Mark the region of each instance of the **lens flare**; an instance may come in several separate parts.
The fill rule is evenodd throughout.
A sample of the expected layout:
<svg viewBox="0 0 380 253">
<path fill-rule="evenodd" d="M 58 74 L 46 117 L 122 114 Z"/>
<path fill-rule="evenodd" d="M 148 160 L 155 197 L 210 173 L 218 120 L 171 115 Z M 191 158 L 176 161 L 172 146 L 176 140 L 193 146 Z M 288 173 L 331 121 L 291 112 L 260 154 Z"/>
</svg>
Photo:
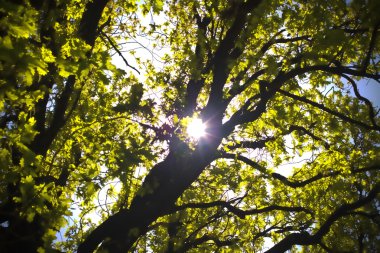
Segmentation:
<svg viewBox="0 0 380 253">
<path fill-rule="evenodd" d="M 204 123 L 203 123 L 201 119 L 199 119 L 195 118 L 197 119 L 192 119 L 189 123 L 187 127 L 187 134 L 191 137 L 195 139 L 198 139 L 204 136 L 205 136 L 206 132 L 205 131 L 206 127 Z"/>
</svg>

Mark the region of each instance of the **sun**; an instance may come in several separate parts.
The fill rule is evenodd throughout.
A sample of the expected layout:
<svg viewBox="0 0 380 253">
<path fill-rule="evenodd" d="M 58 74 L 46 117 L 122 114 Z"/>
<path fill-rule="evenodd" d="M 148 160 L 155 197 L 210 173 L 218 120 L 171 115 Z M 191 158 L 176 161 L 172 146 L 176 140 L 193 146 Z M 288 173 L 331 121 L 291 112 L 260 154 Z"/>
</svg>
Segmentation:
<svg viewBox="0 0 380 253">
<path fill-rule="evenodd" d="M 201 119 L 195 118 L 190 121 L 187 127 L 187 134 L 191 137 L 195 139 L 198 139 L 206 135 L 206 126 L 202 121 Z"/>
</svg>

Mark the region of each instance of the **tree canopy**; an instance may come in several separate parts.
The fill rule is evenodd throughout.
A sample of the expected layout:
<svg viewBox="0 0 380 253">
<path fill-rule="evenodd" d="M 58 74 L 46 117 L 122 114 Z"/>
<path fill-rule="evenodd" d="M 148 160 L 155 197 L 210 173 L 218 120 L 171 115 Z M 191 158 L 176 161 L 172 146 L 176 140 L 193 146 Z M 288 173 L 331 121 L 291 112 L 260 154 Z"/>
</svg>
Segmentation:
<svg viewBox="0 0 380 253">
<path fill-rule="evenodd" d="M 308 0 L 227 0 L 166 0 L 99 0 L 87 1 L 65 0 L 0 0 L 0 252 L 286 252 L 380 252 L 380 121 L 378 108 L 364 94 L 366 81 L 380 86 L 379 58 L 380 2 L 373 0 Z M 188 134 L 187 128 L 195 119 L 204 123 L 205 133 L 197 138 Z"/>
</svg>

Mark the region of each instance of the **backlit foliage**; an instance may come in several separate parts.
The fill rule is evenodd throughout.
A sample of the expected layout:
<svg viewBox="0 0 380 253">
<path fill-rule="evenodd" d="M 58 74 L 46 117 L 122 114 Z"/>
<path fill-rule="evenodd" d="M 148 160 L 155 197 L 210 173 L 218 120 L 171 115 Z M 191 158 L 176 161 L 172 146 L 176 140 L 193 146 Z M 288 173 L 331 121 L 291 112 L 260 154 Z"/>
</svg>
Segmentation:
<svg viewBox="0 0 380 253">
<path fill-rule="evenodd" d="M 0 252 L 93 252 L 224 252 L 379 252 L 380 132 L 378 109 L 364 94 L 366 81 L 380 86 L 379 60 L 380 1 L 366 1 L 218 0 L 204 1 L 182 0 L 119 1 L 25 0 L 12 1 L 0 0 Z M 201 118 L 206 125 L 206 134 L 198 139 L 188 137 L 186 127 L 195 116 Z"/>
</svg>

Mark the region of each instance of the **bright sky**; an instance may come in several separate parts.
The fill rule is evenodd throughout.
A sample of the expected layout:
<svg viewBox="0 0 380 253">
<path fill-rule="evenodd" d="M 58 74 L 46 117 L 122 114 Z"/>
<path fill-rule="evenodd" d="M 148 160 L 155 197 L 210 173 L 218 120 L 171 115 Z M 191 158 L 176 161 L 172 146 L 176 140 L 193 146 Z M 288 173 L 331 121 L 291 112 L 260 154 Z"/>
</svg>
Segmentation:
<svg viewBox="0 0 380 253">
<path fill-rule="evenodd" d="M 137 48 L 135 55 L 143 60 L 150 59 L 155 65 L 160 66 L 159 57 L 164 55 L 164 53 L 169 53 L 169 50 L 166 48 L 159 52 L 155 51 L 158 55 L 154 55 L 149 52 L 154 50 L 152 42 L 145 38 L 138 38 L 138 42 L 145 46 Z M 366 79 L 358 83 L 360 94 L 372 101 L 374 106 L 380 107 L 380 84 L 373 81 L 368 82 Z M 145 73 L 144 69 L 139 69 L 135 60 L 133 57 L 127 56 L 130 54 L 126 53 L 123 55 L 131 66 L 138 68 L 141 74 L 140 75 L 130 68 L 126 66 L 121 57 L 115 54 L 112 60 L 117 67 L 125 70 L 128 72 L 133 72 L 141 81 L 143 84 L 145 77 Z M 310 158 L 311 153 L 305 153 L 302 157 L 300 156 L 289 162 L 277 167 L 276 172 L 277 172 L 285 176 L 290 176 L 294 167 L 296 166 L 300 166 L 304 163 L 306 159 Z M 188 135 L 192 138 L 196 140 L 205 135 L 205 128 L 206 128 L 201 119 L 194 118 L 189 123 L 186 130 Z M 115 201 L 111 198 L 107 198 L 109 188 L 112 184 L 116 189 L 114 190 L 118 191 L 121 185 L 117 182 L 110 182 L 110 184 L 99 192 L 98 200 L 95 201 L 104 206 L 109 202 Z M 91 213 L 88 213 L 87 217 L 90 217 L 95 222 L 100 222 L 100 216 L 95 212 Z M 149 24 L 152 20 L 151 14 L 141 18 L 142 22 Z M 73 214 L 72 218 L 78 219 L 79 210 L 73 206 Z M 153 19 L 155 23 L 162 22 L 163 17 L 154 15 Z M 65 240 L 62 237 L 65 229 L 63 228 L 60 233 L 57 233 L 58 240 Z M 265 247 L 268 248 L 274 244 L 270 240 L 266 240 Z M 129 47 L 134 47 L 139 44 L 129 44 Z M 153 95 L 156 91 L 152 91 Z M 288 138 L 287 142 L 291 142 Z M 69 223 L 73 223 L 72 219 Z"/>
<path fill-rule="evenodd" d="M 378 83 L 375 81 L 367 79 L 363 79 L 363 80 L 358 82 L 358 87 L 360 94 L 364 97 L 368 98 L 373 104 L 375 106 L 379 108 L 380 108 L 380 83 Z"/>
</svg>

